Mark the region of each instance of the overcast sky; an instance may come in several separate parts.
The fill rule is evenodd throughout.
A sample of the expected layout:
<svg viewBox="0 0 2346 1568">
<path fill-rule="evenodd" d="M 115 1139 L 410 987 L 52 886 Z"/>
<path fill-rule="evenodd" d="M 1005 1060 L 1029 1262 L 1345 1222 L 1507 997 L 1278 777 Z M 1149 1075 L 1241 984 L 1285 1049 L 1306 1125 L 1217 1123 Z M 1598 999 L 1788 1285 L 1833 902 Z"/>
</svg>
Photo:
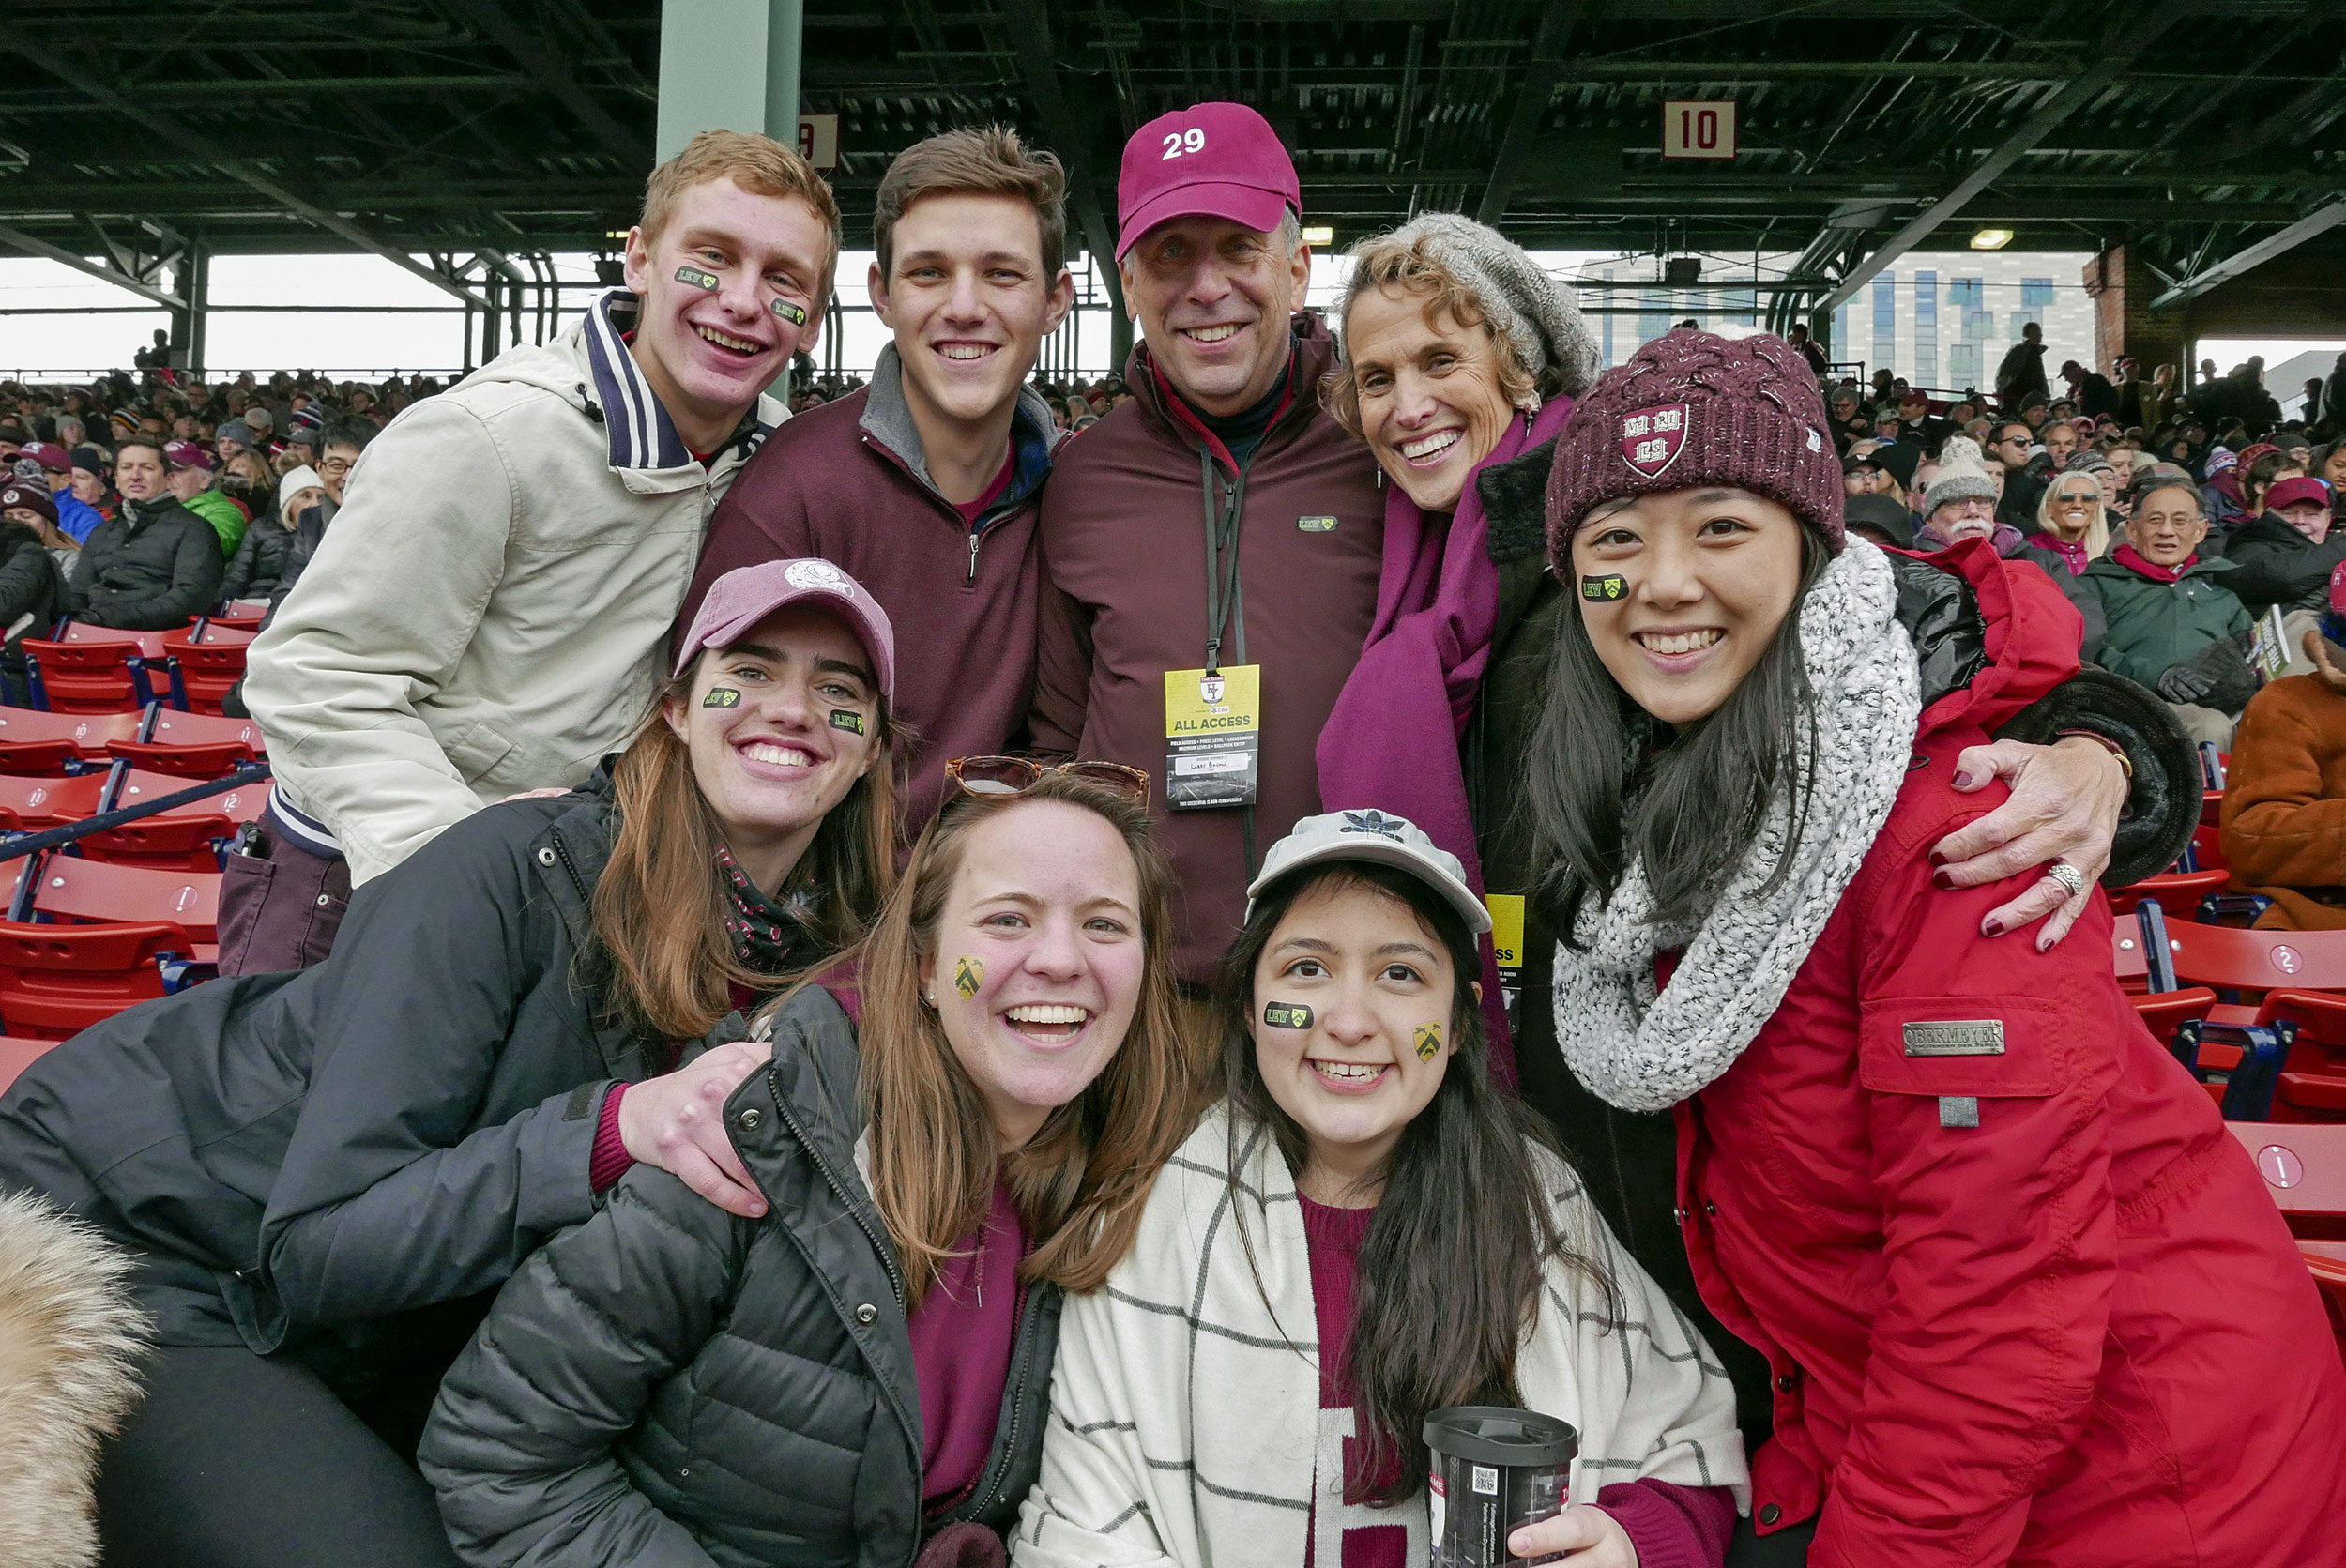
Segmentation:
<svg viewBox="0 0 2346 1568">
<path fill-rule="evenodd" d="M 450 297 L 381 258 L 366 255 L 221 256 L 213 260 L 207 365 L 211 373 L 307 368 L 348 375 L 452 371 L 463 363 L 462 313 L 389 313 L 382 307 L 448 308 Z M 31 307 L 72 311 L 73 314 L 0 315 L 0 374 L 37 379 L 79 378 L 128 364 L 168 317 L 124 292 L 46 259 L 0 258 L 0 312 Z M 2262 353 L 2275 369 L 2301 353 L 2346 351 L 2346 339 L 2210 340 L 2200 353 L 2229 367 L 2251 353 Z M 869 311 L 844 312 L 843 365 L 850 371 L 867 371 L 886 336 Z M 1105 310 L 1080 312 L 1079 365 L 1089 374 L 1106 367 L 1109 326 Z M 844 252 L 838 278 L 841 299 L 849 306 L 863 304 L 869 252 Z M 1332 258 L 1316 258 L 1312 303 L 1326 304 L 1340 283 L 1344 266 Z M 367 306 L 370 313 L 237 311 L 236 306 L 263 305 Z M 591 256 L 556 256 L 556 273 L 565 279 L 592 280 Z M 1600 259 L 1570 252 L 1540 257 L 1552 269 L 1566 275 Z M 2060 278 L 2076 277 L 2081 256 L 2049 258 Z M 1729 257 L 1705 267 L 1712 277 L 1751 259 Z M 575 309 L 593 296 L 575 289 L 565 296 Z M 1653 266 L 1649 256 L 1622 262 L 1623 267 Z M 2276 381 L 2275 390 L 2287 396 L 2297 388 Z"/>
</svg>

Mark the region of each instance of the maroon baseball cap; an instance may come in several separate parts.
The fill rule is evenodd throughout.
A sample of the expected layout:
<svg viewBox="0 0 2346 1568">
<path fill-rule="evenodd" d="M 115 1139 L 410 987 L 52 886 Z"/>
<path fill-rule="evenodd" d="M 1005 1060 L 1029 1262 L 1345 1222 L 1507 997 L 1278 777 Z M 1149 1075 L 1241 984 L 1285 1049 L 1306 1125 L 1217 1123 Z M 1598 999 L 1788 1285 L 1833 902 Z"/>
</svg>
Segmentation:
<svg viewBox="0 0 2346 1568">
<path fill-rule="evenodd" d="M 213 456 L 205 447 L 191 441 L 172 441 L 164 447 L 164 457 L 167 466 L 174 469 L 200 468 L 208 471 L 215 466 Z"/>
<path fill-rule="evenodd" d="M 1119 187 L 1119 234 L 1117 257 L 1120 261 L 1149 230 L 1174 219 L 1195 216 L 1218 217 L 1263 233 L 1274 232 L 1287 211 L 1302 212 L 1300 183 L 1289 155 L 1271 125 L 1253 108 L 1233 102 L 1207 102 L 1160 116 L 1139 129 L 1124 145 Z"/>
<path fill-rule="evenodd" d="M 2310 502 L 2327 510 L 2331 502 L 2329 487 L 2320 480 L 2300 476 L 2277 480 L 2267 491 L 2264 498 L 2266 510 L 2273 510 L 2289 505 Z"/>
<path fill-rule="evenodd" d="M 836 565 L 819 558 L 792 558 L 737 569 L 720 577 L 710 587 L 678 651 L 672 674 L 680 677 L 703 647 L 727 647 L 778 610 L 795 602 L 812 601 L 845 619 L 870 655 L 882 695 L 892 703 L 894 666 L 892 629 L 888 616 L 861 585 Z"/>
<path fill-rule="evenodd" d="M 53 443 L 36 442 L 21 447 L 17 456 L 35 460 L 44 470 L 53 473 L 69 473 L 72 465 L 69 455 L 63 448 Z"/>
</svg>

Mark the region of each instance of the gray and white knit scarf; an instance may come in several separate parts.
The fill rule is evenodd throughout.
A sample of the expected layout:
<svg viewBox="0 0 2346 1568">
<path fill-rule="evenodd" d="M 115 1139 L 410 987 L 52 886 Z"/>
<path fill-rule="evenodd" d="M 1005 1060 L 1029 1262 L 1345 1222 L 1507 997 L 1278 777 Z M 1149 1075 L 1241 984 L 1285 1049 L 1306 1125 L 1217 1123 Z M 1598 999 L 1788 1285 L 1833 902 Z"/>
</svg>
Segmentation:
<svg viewBox="0 0 2346 1568">
<path fill-rule="evenodd" d="M 1558 944 L 1553 997 L 1557 1039 L 1570 1069 L 1592 1092 L 1623 1110 L 1657 1112 L 1691 1096 L 1725 1073 L 1774 1012 L 1884 824 L 1908 769 L 1920 710 L 1918 677 L 1911 639 L 1895 617 L 1896 590 L 1886 558 L 1870 544 L 1853 538 L 1810 591 L 1801 610 L 1800 640 L 1807 678 L 1818 702 L 1815 754 L 1804 737 L 1799 773 L 1816 779 L 1788 875 L 1772 890 L 1762 890 L 1785 854 L 1793 814 L 1795 782 L 1782 780 L 1757 839 L 1727 878 L 1713 908 L 1692 933 L 1656 927 L 1653 893 L 1641 860 L 1634 861 L 1609 903 L 1583 905 L 1576 929 L 1585 951 Z M 1655 954 L 1682 945 L 1685 950 L 1667 989 L 1656 995 Z"/>
</svg>

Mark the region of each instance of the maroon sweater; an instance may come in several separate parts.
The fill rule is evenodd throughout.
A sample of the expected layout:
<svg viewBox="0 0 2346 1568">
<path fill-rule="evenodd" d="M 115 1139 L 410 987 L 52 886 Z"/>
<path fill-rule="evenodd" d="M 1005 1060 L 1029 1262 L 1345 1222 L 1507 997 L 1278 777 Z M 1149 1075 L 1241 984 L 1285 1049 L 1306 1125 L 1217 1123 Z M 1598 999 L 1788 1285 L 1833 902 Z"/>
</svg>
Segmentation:
<svg viewBox="0 0 2346 1568">
<path fill-rule="evenodd" d="M 1032 735 L 1038 748 L 1140 767 L 1151 775 L 1152 804 L 1163 814 L 1165 671 L 1201 667 L 1207 636 L 1205 495 L 1200 451 L 1211 451 L 1227 487 L 1226 454 L 1177 403 L 1163 395 L 1145 343 L 1126 367 L 1135 400 L 1061 445 L 1043 502 L 1041 530 L 1046 579 Z M 1245 662 L 1262 666 L 1264 726 L 1257 806 L 1253 813 L 1255 860 L 1319 805 L 1315 751 L 1318 735 L 1360 654 L 1375 611 L 1381 564 L 1383 502 L 1379 472 L 1364 445 L 1343 432 L 1318 404 L 1318 384 L 1336 368 L 1334 343 L 1316 315 L 1297 316 L 1292 395 L 1248 464 L 1240 540 Z M 1241 923 L 1250 877 L 1242 810 L 1169 813 L 1161 839 L 1181 888 L 1177 959 L 1186 979 L 1204 982 Z M 1222 660 L 1241 663 L 1234 617 Z"/>
<path fill-rule="evenodd" d="M 892 373 L 876 373 L 873 386 L 798 415 L 778 429 L 739 474 L 717 511 L 676 626 L 680 635 L 716 578 L 739 567 L 783 558 L 820 556 L 850 573 L 889 614 L 896 642 L 895 718 L 916 737 L 906 753 L 909 790 L 901 827 L 908 843 L 940 804 L 943 762 L 954 756 L 998 754 L 1021 739 L 1033 684 L 1039 577 L 1035 495 L 1048 467 L 1050 420 L 1038 397 L 1013 428 L 1013 476 L 973 525 L 920 474 L 918 445 Z"/>
<path fill-rule="evenodd" d="M 1737 1519 L 1733 1495 L 1725 1487 L 1690 1487 L 1643 1479 L 1604 1485 L 1595 1499 L 1578 1498 L 1613 1515 L 1628 1534 L 1641 1568 L 1720 1568 Z M 1358 1398 L 1348 1366 L 1358 1254 L 1366 1240 L 1377 1210 L 1324 1206 L 1298 1195 L 1306 1238 L 1319 1348 L 1322 1410 L 1348 1412 L 1334 1430 L 1352 1430 L 1357 1423 L 1348 1413 Z M 1304 1568 L 1415 1568 L 1406 1558 L 1407 1530 L 1348 1499 L 1342 1519 L 1336 1520 L 1340 1562 L 1319 1558 L 1318 1511 L 1308 1532 Z M 1321 1463 L 1344 1465 L 1348 1495 L 1359 1491 L 1348 1483 L 1353 1472 L 1355 1439 L 1331 1442 L 1324 1417 Z"/>
</svg>

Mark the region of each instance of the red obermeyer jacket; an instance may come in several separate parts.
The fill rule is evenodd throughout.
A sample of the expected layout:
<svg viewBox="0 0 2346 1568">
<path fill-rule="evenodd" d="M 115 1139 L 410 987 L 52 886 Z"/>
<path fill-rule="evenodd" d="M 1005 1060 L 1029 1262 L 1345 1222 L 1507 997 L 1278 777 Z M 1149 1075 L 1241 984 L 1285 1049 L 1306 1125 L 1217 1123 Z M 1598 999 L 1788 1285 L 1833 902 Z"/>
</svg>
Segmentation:
<svg viewBox="0 0 2346 1568">
<path fill-rule="evenodd" d="M 2077 619 L 1981 548 L 1937 556 L 1973 580 L 1988 622 L 1990 668 L 1923 714 L 1908 779 L 1887 823 L 1773 1016 L 1728 1073 L 1679 1108 L 1681 1221 L 1701 1296 L 1723 1323 L 1768 1357 L 1775 1376 L 1775 1438 L 1754 1456 L 1754 1520 L 1762 1533 L 1820 1515 L 1812 1568 L 2015 1563 L 2058 1568 L 2302 1568 L 2346 1563 L 2346 1379 L 2310 1278 L 2261 1180 L 2204 1092 L 2143 1028 L 2111 975 L 2110 908 L 2100 896 L 2066 940 L 2040 954 L 2027 935 L 1984 939 L 1978 925 L 2016 884 L 1953 892 L 1932 888 L 1931 846 L 1997 801 L 1949 787 L 1956 757 L 2075 667 Z"/>
</svg>

